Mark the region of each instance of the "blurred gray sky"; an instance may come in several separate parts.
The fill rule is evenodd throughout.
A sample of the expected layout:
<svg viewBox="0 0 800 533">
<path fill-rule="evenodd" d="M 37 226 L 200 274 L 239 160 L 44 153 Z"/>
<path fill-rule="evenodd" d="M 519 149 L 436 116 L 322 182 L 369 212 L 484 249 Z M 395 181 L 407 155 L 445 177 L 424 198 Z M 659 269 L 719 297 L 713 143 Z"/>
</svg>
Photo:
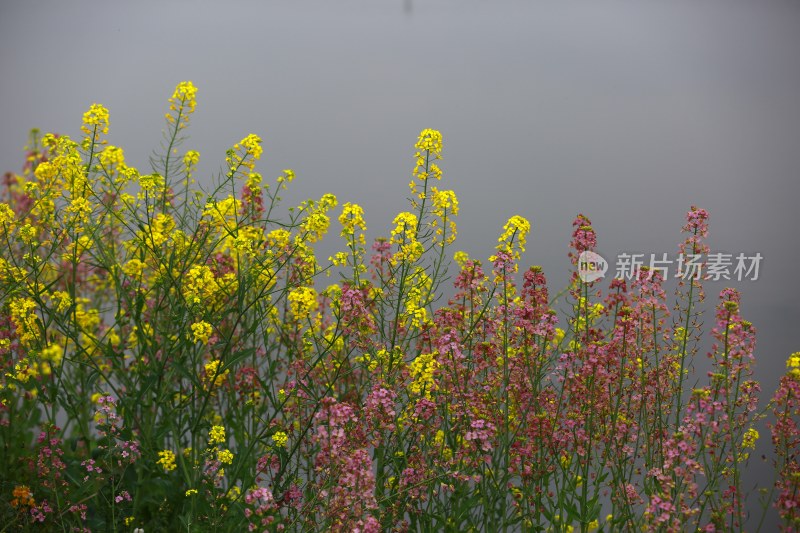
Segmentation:
<svg viewBox="0 0 800 533">
<path fill-rule="evenodd" d="M 461 202 L 458 247 L 477 257 L 488 257 L 503 223 L 514 213 L 530 219 L 533 229 L 525 262 L 542 264 L 557 288 L 567 282 L 566 255 L 573 217 L 580 211 L 590 216 L 599 235 L 599 252 L 613 263 L 618 252 L 675 253 L 684 214 L 693 203 L 711 211 L 711 245 L 716 251 L 764 255 L 759 281 L 729 282 L 743 292 L 743 313 L 759 328 L 759 374 L 765 390 L 773 390 L 790 352 L 800 350 L 797 214 L 800 191 L 800 3 L 788 0 L 571 0 L 567 1 L 455 0 L 364 0 L 252 2 L 45 2 L 0 2 L 0 161 L 2 170 L 18 170 L 30 127 L 78 136 L 82 114 L 93 101 L 111 109 L 110 143 L 124 147 L 129 164 L 146 168 L 148 155 L 158 146 L 167 99 L 178 81 L 191 80 L 199 87 L 198 106 L 185 147 L 201 151 L 201 171 L 207 178 L 218 171 L 227 148 L 251 131 L 264 137 L 263 175 L 273 179 L 284 168 L 295 168 L 298 177 L 286 199 L 289 205 L 328 192 L 363 205 L 372 236 L 387 232 L 395 212 L 404 210 L 415 139 L 421 128 L 437 128 L 444 134 L 443 188 L 454 188 Z M 725 284 L 708 285 L 710 304 Z"/>
</svg>

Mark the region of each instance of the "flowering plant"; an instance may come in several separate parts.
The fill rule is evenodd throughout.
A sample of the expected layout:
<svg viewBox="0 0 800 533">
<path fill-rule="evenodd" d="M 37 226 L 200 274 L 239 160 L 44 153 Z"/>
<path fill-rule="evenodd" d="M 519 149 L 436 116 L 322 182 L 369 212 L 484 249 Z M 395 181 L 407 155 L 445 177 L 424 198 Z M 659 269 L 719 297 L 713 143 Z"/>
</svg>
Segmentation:
<svg viewBox="0 0 800 533">
<path fill-rule="evenodd" d="M 198 89 L 183 81 L 169 100 L 163 149 L 146 172 L 129 165 L 121 148 L 108 145 L 109 111 L 95 103 L 83 117 L 82 139 L 33 132 L 23 173 L 6 175 L 0 213 L 0 367 L 0 522 L 18 530 L 142 531 L 413 530 L 633 531 L 742 530 L 751 523 L 741 476 L 757 439 L 759 385 L 752 379 L 755 327 L 742 317 L 740 293 L 725 288 L 716 307 L 709 375 L 689 389 L 702 328 L 698 310 L 704 298 L 702 280 L 681 281 L 671 310 L 660 273 L 644 269 L 632 281 L 586 282 L 575 272 L 565 293 L 566 313 L 557 312 L 541 267 L 519 268 L 532 224 L 518 215 L 509 218 L 487 263 L 450 250 L 457 237 L 458 199 L 453 191 L 440 189 L 443 142 L 439 131 L 423 129 L 416 144 L 409 210 L 397 214 L 387 235 L 367 247 L 364 210 L 346 202 L 338 215 L 342 248 L 324 262 L 314 248 L 329 230 L 339 200 L 330 193 L 280 215 L 280 195 L 296 176 L 288 168 L 270 184 L 255 170 L 264 150 L 260 137 L 250 134 L 228 150 L 223 174 L 208 192 L 195 185 L 199 153 L 183 148 Z M 777 505 L 785 530 L 800 526 L 798 450 L 800 355 L 793 353 L 773 402 Z M 707 253 L 708 212 L 692 207 L 683 230 L 682 253 Z M 590 218 L 579 214 L 573 223 L 572 262 L 598 244 Z M 457 265 L 450 290 L 445 290 L 452 257 Z M 338 273 L 339 283 L 324 285 L 324 274 Z"/>
</svg>

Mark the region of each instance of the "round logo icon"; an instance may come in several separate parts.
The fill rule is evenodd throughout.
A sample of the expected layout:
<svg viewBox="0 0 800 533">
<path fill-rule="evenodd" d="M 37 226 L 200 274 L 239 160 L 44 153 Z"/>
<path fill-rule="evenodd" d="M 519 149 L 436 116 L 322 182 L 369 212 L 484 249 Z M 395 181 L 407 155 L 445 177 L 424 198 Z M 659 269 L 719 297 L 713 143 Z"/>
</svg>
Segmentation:
<svg viewBox="0 0 800 533">
<path fill-rule="evenodd" d="M 608 263 L 603 257 L 596 253 L 591 251 L 583 251 L 578 258 L 578 272 L 581 280 L 588 283 L 603 278 L 608 269 Z"/>
</svg>

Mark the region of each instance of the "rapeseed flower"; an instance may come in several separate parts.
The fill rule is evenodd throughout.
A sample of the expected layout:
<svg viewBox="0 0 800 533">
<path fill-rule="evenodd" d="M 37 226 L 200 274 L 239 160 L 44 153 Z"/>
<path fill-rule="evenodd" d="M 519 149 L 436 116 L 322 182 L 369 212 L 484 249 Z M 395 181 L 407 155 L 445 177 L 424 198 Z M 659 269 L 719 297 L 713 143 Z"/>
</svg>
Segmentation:
<svg viewBox="0 0 800 533">
<path fill-rule="evenodd" d="M 209 445 L 222 444 L 226 441 L 225 426 L 213 425 L 209 433 Z"/>
<path fill-rule="evenodd" d="M 165 472 L 169 472 L 177 468 L 175 461 L 176 457 L 173 451 L 169 450 L 158 451 L 159 459 L 157 462 L 165 471 Z"/>
</svg>

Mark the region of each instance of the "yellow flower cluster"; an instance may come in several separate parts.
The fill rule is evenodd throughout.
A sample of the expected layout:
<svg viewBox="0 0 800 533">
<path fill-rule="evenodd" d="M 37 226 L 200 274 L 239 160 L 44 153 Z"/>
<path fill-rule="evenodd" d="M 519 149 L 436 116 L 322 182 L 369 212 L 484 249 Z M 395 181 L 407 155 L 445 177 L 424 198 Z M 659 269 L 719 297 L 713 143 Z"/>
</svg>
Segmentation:
<svg viewBox="0 0 800 533">
<path fill-rule="evenodd" d="M 225 442 L 226 439 L 225 426 L 216 425 L 211 428 L 209 435 L 209 445 L 222 444 Z"/>
<path fill-rule="evenodd" d="M 141 280 L 146 264 L 137 258 L 133 258 L 127 262 L 122 266 L 122 272 L 128 276 L 134 279 L 141 281 Z"/>
<path fill-rule="evenodd" d="M 442 176 L 442 171 L 434 161 L 441 159 L 442 143 L 442 136 L 439 131 L 431 129 L 425 129 L 420 134 L 415 147 L 418 151 L 414 154 L 416 162 L 413 172 L 414 177 L 427 185 L 428 178 L 431 177 L 440 180 Z M 415 198 L 425 199 L 425 192 L 417 192 L 416 183 L 413 179 L 409 185 L 412 195 L 412 202 L 415 208 L 417 206 Z"/>
<path fill-rule="evenodd" d="M 34 173 L 35 180 L 24 184 L 26 194 L 34 201 L 31 213 L 44 228 L 54 223 L 53 217 L 55 212 L 56 201 L 61 196 L 70 203 L 78 198 L 85 199 L 89 189 L 86 177 L 83 158 L 76 144 L 66 136 L 56 137 L 51 134 L 46 134 L 41 142 L 47 147 L 49 152 L 49 161 L 42 161 L 36 167 Z M 68 225 L 72 224 L 73 220 L 68 217 L 64 222 Z"/>
<path fill-rule="evenodd" d="M 287 444 L 288 440 L 288 436 L 285 432 L 281 431 L 276 431 L 272 436 L 272 440 L 276 448 L 285 448 Z"/>
<path fill-rule="evenodd" d="M 93 103 L 83 116 L 83 125 L 81 131 L 91 138 L 91 142 L 98 142 L 100 133 L 104 134 L 108 134 L 109 126 L 109 112 L 105 107 L 99 104 Z"/>
<path fill-rule="evenodd" d="M 136 233 L 136 241 L 145 244 L 145 248 L 149 250 L 162 247 L 175 233 L 175 222 L 171 215 L 164 213 L 159 213 L 152 218 L 151 223 Z"/>
<path fill-rule="evenodd" d="M 191 81 L 183 81 L 178 84 L 170 100 L 170 109 L 176 110 L 175 105 L 185 105 L 189 113 L 194 111 L 196 104 L 196 97 L 197 89 Z"/>
<path fill-rule="evenodd" d="M 185 277 L 183 285 L 183 295 L 187 302 L 191 306 L 207 306 L 214 298 L 219 288 L 219 286 L 213 272 L 207 265 L 195 265 L 190 268 Z"/>
<path fill-rule="evenodd" d="M 11 230 L 15 221 L 16 217 L 15 213 L 7 203 L 0 203 L 0 227 L 7 230 Z"/>
<path fill-rule="evenodd" d="M 276 180 L 280 188 L 286 189 L 286 183 L 290 183 L 294 180 L 295 176 L 295 172 L 291 169 L 283 169 L 283 175 L 278 177 Z"/>
<path fill-rule="evenodd" d="M 156 173 L 146 175 L 139 176 L 139 185 L 142 191 L 147 193 L 158 194 L 164 191 L 165 181 L 164 177 Z"/>
<path fill-rule="evenodd" d="M 435 229 L 435 239 L 443 242 L 443 244 L 451 244 L 456 240 L 457 230 L 456 224 L 452 217 L 458 215 L 458 200 L 454 191 L 450 190 L 439 191 L 435 186 L 431 190 L 433 206 L 433 214 L 441 219 L 441 227 L 439 221 L 435 219 L 430 223 Z"/>
<path fill-rule="evenodd" d="M 413 213 L 407 212 L 402 212 L 396 216 L 393 222 L 396 226 L 391 232 L 391 236 L 390 243 L 398 246 L 399 250 L 392 258 L 392 263 L 396 264 L 403 261 L 414 262 L 421 257 L 424 250 L 423 246 L 416 238 L 418 218 Z"/>
<path fill-rule="evenodd" d="M 159 459 L 156 464 L 161 465 L 165 472 L 169 472 L 177 468 L 175 460 L 176 458 L 175 453 L 170 450 L 158 451 Z"/>
<path fill-rule="evenodd" d="M 429 322 L 426 307 L 430 302 L 430 292 L 432 281 L 423 268 L 417 267 L 409 278 L 409 286 L 410 286 L 405 304 L 406 310 L 405 315 L 408 321 L 407 327 L 412 327 L 419 328 Z"/>
<path fill-rule="evenodd" d="M 235 174 L 242 165 L 252 172 L 255 167 L 255 162 L 260 159 L 263 152 L 261 145 L 262 141 L 260 137 L 254 134 L 249 134 L 238 143 L 229 151 L 226 160 L 230 170 L 230 175 Z"/>
<path fill-rule="evenodd" d="M 291 238 L 291 234 L 288 230 L 282 229 L 276 229 L 267 234 L 267 242 L 271 247 L 279 249 L 284 249 L 289 245 Z"/>
<path fill-rule="evenodd" d="M 434 372 L 438 369 L 439 365 L 438 361 L 436 360 L 437 352 L 425 354 L 421 354 L 410 363 L 409 368 L 409 374 L 412 380 L 408 387 L 410 393 L 417 395 L 424 394 L 425 398 L 430 398 L 432 390 L 435 390 Z"/>
<path fill-rule="evenodd" d="M 195 151 L 187 151 L 184 156 L 183 161 L 187 174 L 191 174 L 195 166 L 198 164 L 200 156 L 199 152 Z"/>
<path fill-rule="evenodd" d="M 38 337 L 39 331 L 39 321 L 36 312 L 36 304 L 34 300 L 27 298 L 18 297 L 12 299 L 9 304 L 9 308 L 12 320 L 16 326 L 16 330 L 22 344 L 29 345 L 35 341 Z"/>
<path fill-rule="evenodd" d="M 204 369 L 203 387 L 207 390 L 217 388 L 222 386 L 230 372 L 229 368 L 221 372 L 219 370 L 221 363 L 219 360 L 213 360 L 205 364 Z"/>
<path fill-rule="evenodd" d="M 750 428 L 743 434 L 742 447 L 746 448 L 755 449 L 755 444 L 759 437 L 759 433 L 755 428 Z"/>
<path fill-rule="evenodd" d="M 503 227 L 503 232 L 498 239 L 498 244 L 495 248 L 499 251 L 504 251 L 512 256 L 515 260 L 519 260 L 520 256 L 525 250 L 526 239 L 531 227 L 529 221 L 520 216 L 516 215 L 511 217 Z M 513 245 L 515 240 L 517 244 L 516 248 Z"/>
<path fill-rule="evenodd" d="M 33 246 L 35 242 L 38 235 L 38 228 L 33 226 L 29 223 L 27 223 L 19 228 L 18 233 L 21 241 L 25 244 L 29 246 Z"/>
<path fill-rule="evenodd" d="M 108 145 L 98 155 L 98 160 L 100 164 L 100 169 L 103 173 L 104 177 L 113 178 L 116 185 L 115 189 L 120 189 L 133 179 L 137 178 L 139 174 L 135 168 L 130 167 L 126 164 L 123 149 L 119 147 Z"/>
<path fill-rule="evenodd" d="M 788 360 L 786 365 L 789 370 L 788 374 L 792 377 L 800 379 L 800 352 L 796 352 L 791 354 Z"/>
<path fill-rule="evenodd" d="M 316 205 L 311 199 L 302 207 L 309 212 L 309 213 L 300 225 L 300 232 L 305 242 L 312 243 L 317 242 L 322 239 L 329 227 L 330 223 L 330 219 L 327 212 L 336 206 L 338 202 L 337 198 L 332 194 L 325 194 Z"/>
<path fill-rule="evenodd" d="M 312 287 L 297 287 L 288 294 L 288 300 L 293 316 L 299 320 L 303 320 L 309 317 L 310 313 L 317 308 L 317 293 Z"/>
<path fill-rule="evenodd" d="M 191 81 L 183 81 L 177 85 L 173 94 L 169 101 L 169 105 L 170 112 L 164 115 L 168 123 L 176 123 L 178 129 L 183 129 L 188 126 L 189 116 L 194 112 L 196 105 L 196 97 L 197 89 Z"/>
<path fill-rule="evenodd" d="M 362 231 L 366 231 L 367 227 L 363 217 L 363 208 L 356 204 L 347 202 L 343 206 L 342 212 L 338 220 L 342 226 L 341 237 L 347 237 L 355 235 L 356 229 L 358 228 Z"/>
<path fill-rule="evenodd" d="M 46 376 L 52 374 L 52 369 L 60 365 L 63 357 L 63 349 L 60 344 L 52 343 L 42 349 L 39 354 L 38 373 Z"/>
<path fill-rule="evenodd" d="M 420 134 L 417 142 L 415 145 L 416 150 L 427 151 L 437 156 L 441 155 L 442 147 L 442 136 L 439 131 L 431 129 L 423 129 Z"/>
<path fill-rule="evenodd" d="M 193 337 L 193 342 L 199 342 L 203 344 L 207 344 L 212 333 L 213 332 L 212 327 L 210 324 L 204 321 L 193 323 L 190 327 Z"/>
<path fill-rule="evenodd" d="M 217 451 L 217 458 L 221 463 L 230 465 L 233 461 L 234 455 L 231 451 L 226 449 L 222 449 Z"/>
</svg>

